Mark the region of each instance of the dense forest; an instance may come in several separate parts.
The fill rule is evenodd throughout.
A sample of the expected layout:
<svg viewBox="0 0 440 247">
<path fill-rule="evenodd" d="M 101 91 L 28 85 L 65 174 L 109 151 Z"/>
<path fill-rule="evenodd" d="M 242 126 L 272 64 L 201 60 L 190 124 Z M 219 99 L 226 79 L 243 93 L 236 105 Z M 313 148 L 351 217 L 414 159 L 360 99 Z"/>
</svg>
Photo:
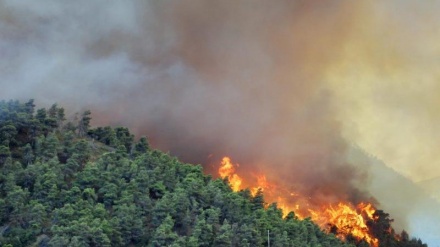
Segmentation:
<svg viewBox="0 0 440 247">
<path fill-rule="evenodd" d="M 201 166 L 185 164 L 165 153 L 152 149 L 144 136 L 137 141 L 126 127 L 104 127 L 90 128 L 91 112 L 86 111 L 71 121 L 66 120 L 64 109 L 55 104 L 48 109 L 36 109 L 33 99 L 25 103 L 10 100 L 0 102 L 0 246 L 194 246 L 284 246 L 306 247 L 368 246 L 367 242 L 347 236 L 346 241 L 342 241 L 330 233 L 325 233 L 308 218 L 299 220 L 293 212 L 284 217 L 276 204 L 266 205 L 262 191 L 253 196 L 248 189 L 233 193 L 226 179 L 216 179 L 204 174 Z M 388 214 L 378 210 L 374 222 L 369 222 L 374 236 L 380 240 L 379 246 L 427 246 L 419 240 L 410 239 L 406 233 L 401 234 L 399 239 L 389 232 L 391 220 Z"/>
</svg>

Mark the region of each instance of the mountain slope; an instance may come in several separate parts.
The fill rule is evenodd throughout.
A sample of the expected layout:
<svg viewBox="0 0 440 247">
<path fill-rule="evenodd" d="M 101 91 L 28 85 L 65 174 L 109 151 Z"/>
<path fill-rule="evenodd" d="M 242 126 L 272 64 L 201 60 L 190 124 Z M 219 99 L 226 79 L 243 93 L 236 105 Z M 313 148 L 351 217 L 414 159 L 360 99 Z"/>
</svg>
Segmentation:
<svg viewBox="0 0 440 247">
<path fill-rule="evenodd" d="M 440 240 L 440 228 L 437 226 L 440 221 L 440 203 L 434 200 L 419 186 L 390 168 L 384 163 L 375 157 L 365 152 L 358 147 L 353 146 L 350 151 L 349 156 L 349 160 L 360 168 L 368 171 L 370 180 L 366 186 L 368 190 L 375 198 L 379 203 L 379 207 L 390 214 L 395 221 L 393 225 L 398 231 L 404 229 L 410 232 L 412 236 L 421 238 L 431 246 L 439 246 Z"/>
<path fill-rule="evenodd" d="M 424 190 L 425 190 L 425 192 L 436 200 L 440 203 L 440 177 L 435 177 L 437 178 L 434 178 L 418 182 L 417 183 L 418 186 Z"/>
<path fill-rule="evenodd" d="M 1 101 L 0 106 L 0 168 L 0 246 L 219 246 L 266 246 L 269 237 L 272 246 L 353 246 L 342 242 L 333 235 L 325 233 L 308 219 L 299 221 L 292 212 L 285 219 L 276 204 L 266 206 L 261 192 L 252 197 L 247 190 L 234 194 L 226 181 L 212 178 L 203 174 L 201 167 L 182 163 L 166 154 L 150 148 L 146 138 L 141 138 L 137 143 L 126 127 L 109 127 L 90 129 L 90 112 L 84 112 L 77 123 L 65 123 L 64 110 L 55 105 L 49 109 L 39 109 L 35 114 L 33 100 L 23 104 L 16 101 Z"/>
<path fill-rule="evenodd" d="M 0 246 L 211 246 L 266 246 L 270 240 L 271 246 L 312 246 L 316 247 L 369 246 L 364 240 L 358 240 L 348 235 L 345 242 L 323 231 L 308 218 L 301 220 L 292 212 L 284 218 L 276 204 L 266 205 L 261 190 L 253 196 L 248 189 L 233 193 L 226 180 L 214 179 L 208 175 L 204 175 L 201 166 L 185 164 L 162 152 L 151 149 L 145 137 L 136 142 L 126 127 L 106 127 L 90 128 L 90 111 L 84 112 L 76 123 L 65 122 L 64 109 L 54 105 L 49 109 L 38 109 L 35 113 L 35 106 L 32 100 L 25 103 L 0 101 Z M 379 211 L 375 220 L 369 223 L 378 239 L 383 239 L 379 246 L 426 246 L 418 240 L 405 237 L 399 242 L 390 232 L 390 222 L 386 213 Z"/>
</svg>

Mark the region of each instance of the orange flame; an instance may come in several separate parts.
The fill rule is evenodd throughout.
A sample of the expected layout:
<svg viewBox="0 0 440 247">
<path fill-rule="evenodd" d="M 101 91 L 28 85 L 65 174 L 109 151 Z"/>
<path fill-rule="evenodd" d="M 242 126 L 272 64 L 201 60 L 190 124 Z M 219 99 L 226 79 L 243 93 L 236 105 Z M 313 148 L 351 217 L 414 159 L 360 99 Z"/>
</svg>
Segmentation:
<svg viewBox="0 0 440 247">
<path fill-rule="evenodd" d="M 267 181 L 266 177 L 264 175 L 260 175 L 258 176 L 257 177 L 257 186 L 255 187 L 250 188 L 252 197 L 253 195 L 254 197 L 260 188 L 263 192 L 264 191 L 270 187 L 270 185 Z"/>
<path fill-rule="evenodd" d="M 219 173 L 222 179 L 228 177 L 228 180 L 233 191 L 237 192 L 238 190 L 239 192 L 242 182 L 242 180 L 240 176 L 239 176 L 235 173 L 235 169 L 229 157 L 224 157 L 221 162 L 221 166 L 219 169 Z"/>
<path fill-rule="evenodd" d="M 357 206 L 358 210 L 350 204 L 341 202 L 336 205 L 328 205 L 323 207 L 320 211 L 309 209 L 312 220 L 324 229 L 330 231 L 329 227 L 336 227 L 336 235 L 342 239 L 349 234 L 350 234 L 360 240 L 363 239 L 372 246 L 378 246 L 378 240 L 371 235 L 367 226 L 366 223 L 368 219 L 372 219 L 372 214 L 374 213 L 374 209 L 371 204 L 361 203 Z"/>
<path fill-rule="evenodd" d="M 289 212 L 294 211 L 296 216 L 299 218 L 311 217 L 312 220 L 324 230 L 328 232 L 332 231 L 337 236 L 344 240 L 346 236 L 350 234 L 359 240 L 364 240 L 374 247 L 378 247 L 378 240 L 372 236 L 366 224 L 367 220 L 373 219 L 373 215 L 375 210 L 372 204 L 368 203 L 360 203 L 355 208 L 352 204 L 340 202 L 336 205 L 330 204 L 312 208 L 309 204 L 307 198 L 298 194 L 279 187 L 275 184 L 271 183 L 264 175 L 255 175 L 256 181 L 252 183 L 246 180 L 246 184 L 254 184 L 250 189 L 252 195 L 255 196 L 258 190 L 263 190 L 266 201 L 270 203 L 276 202 L 278 207 L 283 211 L 284 218 Z M 235 168 L 229 157 L 224 157 L 221 162 L 221 165 L 218 171 L 221 178 L 228 178 L 232 191 L 239 191 L 244 180 L 235 172 Z"/>
</svg>

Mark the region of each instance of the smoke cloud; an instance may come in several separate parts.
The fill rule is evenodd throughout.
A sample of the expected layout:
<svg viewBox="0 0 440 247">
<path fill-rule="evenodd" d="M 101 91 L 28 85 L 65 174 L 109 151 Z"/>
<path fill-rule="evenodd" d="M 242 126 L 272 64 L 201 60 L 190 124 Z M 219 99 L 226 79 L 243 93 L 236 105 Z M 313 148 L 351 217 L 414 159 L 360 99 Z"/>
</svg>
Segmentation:
<svg viewBox="0 0 440 247">
<path fill-rule="evenodd" d="M 417 180 L 440 175 L 437 153 L 439 113 L 437 108 L 436 83 L 439 48 L 437 43 L 439 22 L 436 12 L 440 6 L 434 2 L 427 3 L 366 1 L 247 1 L 102 1 L 24 1 L 2 0 L 0 4 L 0 46 L 1 98 L 35 99 L 39 105 L 49 105 L 56 102 L 71 111 L 92 110 L 95 125 L 126 125 L 138 135 L 147 135 L 154 146 L 177 156 L 187 162 L 200 163 L 213 172 L 221 157 L 227 155 L 240 164 L 240 171 L 260 172 L 299 193 L 310 196 L 314 203 L 326 202 L 372 200 L 366 190 L 370 166 L 354 164 L 347 159 L 348 140 L 358 144 L 407 176 Z"/>
</svg>

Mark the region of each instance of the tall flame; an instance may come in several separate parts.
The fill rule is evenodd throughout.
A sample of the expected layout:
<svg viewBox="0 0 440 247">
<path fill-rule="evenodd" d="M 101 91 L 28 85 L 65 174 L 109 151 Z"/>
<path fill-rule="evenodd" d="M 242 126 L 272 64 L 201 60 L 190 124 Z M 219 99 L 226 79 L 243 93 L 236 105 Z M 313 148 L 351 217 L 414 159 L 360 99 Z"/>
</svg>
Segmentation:
<svg viewBox="0 0 440 247">
<path fill-rule="evenodd" d="M 352 204 L 339 202 L 337 205 L 331 205 L 323 206 L 321 210 L 315 210 L 309 209 L 312 220 L 324 229 L 330 232 L 332 227 L 336 227 L 336 235 L 344 240 L 346 236 L 350 234 L 358 239 L 363 239 L 371 245 L 376 247 L 378 244 L 378 239 L 374 238 L 370 233 L 366 223 L 367 220 L 372 219 L 372 214 L 374 213 L 374 209 L 372 205 L 368 203 L 359 203 L 356 209 Z"/>
<path fill-rule="evenodd" d="M 290 192 L 286 189 L 278 186 L 267 179 L 265 175 L 255 175 L 255 182 L 246 181 L 246 184 L 252 184 L 249 189 L 254 197 L 258 190 L 263 190 L 266 200 L 270 203 L 276 202 L 279 208 L 283 211 L 285 217 L 289 212 L 294 211 L 296 216 L 300 218 L 311 217 L 311 219 L 325 231 L 335 233 L 340 239 L 344 240 L 349 234 L 359 240 L 364 240 L 374 247 L 378 247 L 378 239 L 372 236 L 367 226 L 366 222 L 372 219 L 375 209 L 372 204 L 363 202 L 355 206 L 348 202 L 340 202 L 336 204 L 319 205 L 319 206 L 309 204 L 307 198 L 294 192 Z M 235 168 L 229 157 L 223 157 L 218 172 L 221 178 L 228 178 L 232 190 L 236 192 L 242 189 L 243 179 L 236 173 Z"/>
<path fill-rule="evenodd" d="M 229 157 L 224 157 L 221 162 L 221 165 L 219 169 L 219 174 L 221 178 L 225 178 L 227 177 L 231 186 L 232 190 L 236 192 L 239 191 L 242 183 L 242 180 L 240 176 L 239 176 L 235 173 L 235 169 Z"/>
</svg>

